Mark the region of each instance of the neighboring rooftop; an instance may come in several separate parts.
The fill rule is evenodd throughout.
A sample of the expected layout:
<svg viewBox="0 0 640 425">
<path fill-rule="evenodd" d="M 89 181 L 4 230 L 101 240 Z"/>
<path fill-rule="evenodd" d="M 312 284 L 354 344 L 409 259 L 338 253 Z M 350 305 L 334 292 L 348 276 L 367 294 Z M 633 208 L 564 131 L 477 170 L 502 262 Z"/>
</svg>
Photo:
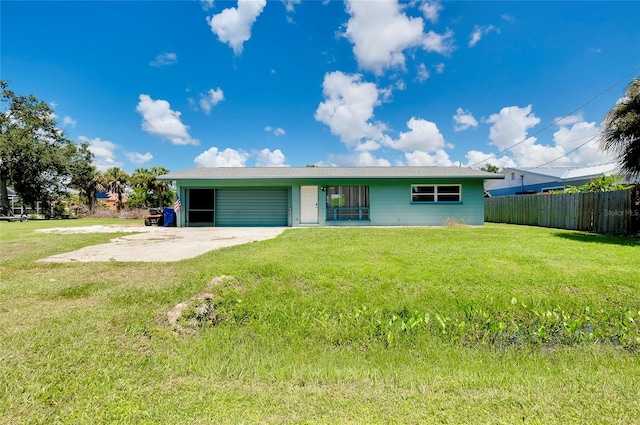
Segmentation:
<svg viewBox="0 0 640 425">
<path fill-rule="evenodd" d="M 504 175 L 464 167 L 446 166 L 411 166 L 407 167 L 210 167 L 194 168 L 159 176 L 157 180 L 187 180 L 270 179 L 293 178 L 301 179 L 364 178 L 372 179 L 381 178 L 447 178 L 470 179 L 503 179 Z"/>
<path fill-rule="evenodd" d="M 570 166 L 538 167 L 509 167 L 504 170 L 505 174 L 512 171 L 519 172 L 526 172 L 539 175 L 555 177 L 562 180 L 583 179 L 587 179 L 597 177 L 603 175 L 617 174 L 619 164 L 613 163 L 599 165 L 586 167 Z"/>
</svg>

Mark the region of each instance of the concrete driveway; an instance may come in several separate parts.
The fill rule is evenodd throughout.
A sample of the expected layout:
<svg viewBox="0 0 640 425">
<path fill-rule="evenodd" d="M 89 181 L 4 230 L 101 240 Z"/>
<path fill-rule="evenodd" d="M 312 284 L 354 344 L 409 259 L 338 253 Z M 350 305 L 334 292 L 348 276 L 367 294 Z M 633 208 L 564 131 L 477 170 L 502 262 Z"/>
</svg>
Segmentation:
<svg viewBox="0 0 640 425">
<path fill-rule="evenodd" d="M 92 262 L 111 261 L 134 262 L 159 262 L 178 261 L 195 257 L 212 250 L 246 243 L 274 238 L 287 229 L 283 227 L 253 228 L 218 228 L 214 227 L 200 228 L 181 228 L 134 226 L 86 226 L 64 228 L 42 229 L 37 231 L 48 233 L 87 233 L 138 232 L 134 234 L 117 237 L 104 244 L 88 246 L 72 252 L 55 255 L 39 260 L 43 262 Z"/>
</svg>

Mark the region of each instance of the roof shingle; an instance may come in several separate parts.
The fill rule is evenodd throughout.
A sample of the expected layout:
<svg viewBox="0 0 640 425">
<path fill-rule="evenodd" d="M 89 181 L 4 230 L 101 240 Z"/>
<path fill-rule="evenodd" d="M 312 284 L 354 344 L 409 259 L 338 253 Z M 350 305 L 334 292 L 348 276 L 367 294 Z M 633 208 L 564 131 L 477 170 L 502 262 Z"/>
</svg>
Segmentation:
<svg viewBox="0 0 640 425">
<path fill-rule="evenodd" d="M 158 177 L 159 180 L 216 180 L 271 179 L 316 179 L 320 178 L 327 179 L 363 178 L 373 179 L 380 178 L 447 178 L 470 179 L 503 179 L 504 175 L 464 167 L 446 166 L 416 166 L 414 167 L 199 167 L 167 174 Z"/>
</svg>

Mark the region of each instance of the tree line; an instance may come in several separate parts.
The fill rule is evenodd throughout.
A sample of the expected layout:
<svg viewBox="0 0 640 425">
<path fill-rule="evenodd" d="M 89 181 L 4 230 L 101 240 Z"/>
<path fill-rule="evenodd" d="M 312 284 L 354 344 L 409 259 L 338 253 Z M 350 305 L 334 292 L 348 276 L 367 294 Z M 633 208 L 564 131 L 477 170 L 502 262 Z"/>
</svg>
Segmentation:
<svg viewBox="0 0 640 425">
<path fill-rule="evenodd" d="M 103 173 L 98 175 L 96 181 L 98 185 L 98 191 L 109 192 L 117 195 L 116 208 L 119 210 L 125 207 L 132 208 L 140 208 L 161 207 L 172 204 L 174 199 L 175 193 L 169 182 L 157 180 L 157 176 L 169 173 L 167 168 L 160 166 L 154 166 L 150 169 L 144 168 L 138 168 L 130 175 L 124 171 L 116 167 L 110 168 Z M 90 194 L 85 192 L 83 199 L 87 200 L 91 199 Z M 127 201 L 123 200 L 126 193 Z"/>
<path fill-rule="evenodd" d="M 0 80 L 0 101 L 4 108 L 0 115 L 0 213 L 7 215 L 12 214 L 7 187 L 12 186 L 24 206 L 35 207 L 38 202 L 44 211 L 49 211 L 52 206 L 76 194 L 78 202 L 86 206 L 89 212 L 95 212 L 99 192 L 109 192 L 117 195 L 116 206 L 118 210 L 127 207 L 138 208 L 161 207 L 172 203 L 174 195 L 169 182 L 158 181 L 155 177 L 170 172 L 165 167 L 139 168 L 130 175 L 116 166 L 100 173 L 93 163 L 94 157 L 87 143 L 75 143 L 67 138 L 66 134 L 59 127 L 54 113 L 48 104 L 31 95 L 25 96 L 17 94 L 9 88 L 7 81 Z"/>
</svg>

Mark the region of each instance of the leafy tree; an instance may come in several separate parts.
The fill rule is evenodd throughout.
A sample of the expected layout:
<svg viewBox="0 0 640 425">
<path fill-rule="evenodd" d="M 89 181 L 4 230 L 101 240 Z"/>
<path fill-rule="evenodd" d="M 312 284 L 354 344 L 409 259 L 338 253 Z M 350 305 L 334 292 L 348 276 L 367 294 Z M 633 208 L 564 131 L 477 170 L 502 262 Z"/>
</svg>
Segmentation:
<svg viewBox="0 0 640 425">
<path fill-rule="evenodd" d="M 601 146 L 606 150 L 614 152 L 618 157 L 623 171 L 628 177 L 640 176 L 640 78 L 635 78 L 627 87 L 624 97 L 620 99 L 607 115 L 604 121 Z"/>
<path fill-rule="evenodd" d="M 127 203 L 128 206 L 144 207 L 150 207 L 149 201 L 150 197 L 153 192 L 153 182 L 155 178 L 147 168 L 137 168 L 131 176 L 130 183 L 134 193 L 134 195 Z"/>
<path fill-rule="evenodd" d="M 148 196 L 145 190 L 137 187 L 132 187 L 125 205 L 128 208 L 143 208 L 141 209 L 149 208 L 148 200 Z"/>
<path fill-rule="evenodd" d="M 118 199 L 115 206 L 119 212 L 124 206 L 123 197 L 127 190 L 130 177 L 129 174 L 117 167 L 112 167 L 104 172 L 102 179 L 102 184 L 107 191 L 117 195 Z"/>
<path fill-rule="evenodd" d="M 481 167 L 480 170 L 488 172 L 497 173 L 499 173 L 500 169 L 498 166 L 488 163 Z"/>
<path fill-rule="evenodd" d="M 173 200 L 173 193 L 169 182 L 156 180 L 157 176 L 166 174 L 170 171 L 166 168 L 161 166 L 154 166 L 149 170 L 145 168 L 137 168 L 131 178 L 131 184 L 135 192 L 141 192 L 134 197 L 137 205 L 139 201 L 140 194 L 144 194 L 144 207 L 150 207 L 154 206 L 161 207 L 166 205 L 170 205 Z"/>
<path fill-rule="evenodd" d="M 162 166 L 154 166 L 151 170 L 151 174 L 154 175 L 154 191 L 158 201 L 154 204 L 160 207 L 168 205 L 172 205 L 174 201 L 174 192 L 171 188 L 171 182 L 157 180 L 157 177 L 169 173 L 169 169 Z"/>
<path fill-rule="evenodd" d="M 82 155 L 78 156 L 77 146 L 65 137 L 64 133 L 57 127 L 57 122 L 51 109 L 45 102 L 38 100 L 34 95 L 24 96 L 18 95 L 8 88 L 8 82 L 0 79 L 0 101 L 7 107 L 0 115 L 0 208 L 4 213 L 8 212 L 9 206 L 7 185 L 11 184 L 24 203 L 33 206 L 40 200 L 46 208 L 66 190 L 71 177 L 71 162 L 82 161 Z"/>
<path fill-rule="evenodd" d="M 596 192 L 605 192 L 630 189 L 630 186 L 619 183 L 617 178 L 613 175 L 608 176 L 603 176 L 592 179 L 580 186 L 569 186 L 563 191 L 555 192 L 558 193 L 572 193 L 583 192 L 587 193 Z"/>
</svg>

